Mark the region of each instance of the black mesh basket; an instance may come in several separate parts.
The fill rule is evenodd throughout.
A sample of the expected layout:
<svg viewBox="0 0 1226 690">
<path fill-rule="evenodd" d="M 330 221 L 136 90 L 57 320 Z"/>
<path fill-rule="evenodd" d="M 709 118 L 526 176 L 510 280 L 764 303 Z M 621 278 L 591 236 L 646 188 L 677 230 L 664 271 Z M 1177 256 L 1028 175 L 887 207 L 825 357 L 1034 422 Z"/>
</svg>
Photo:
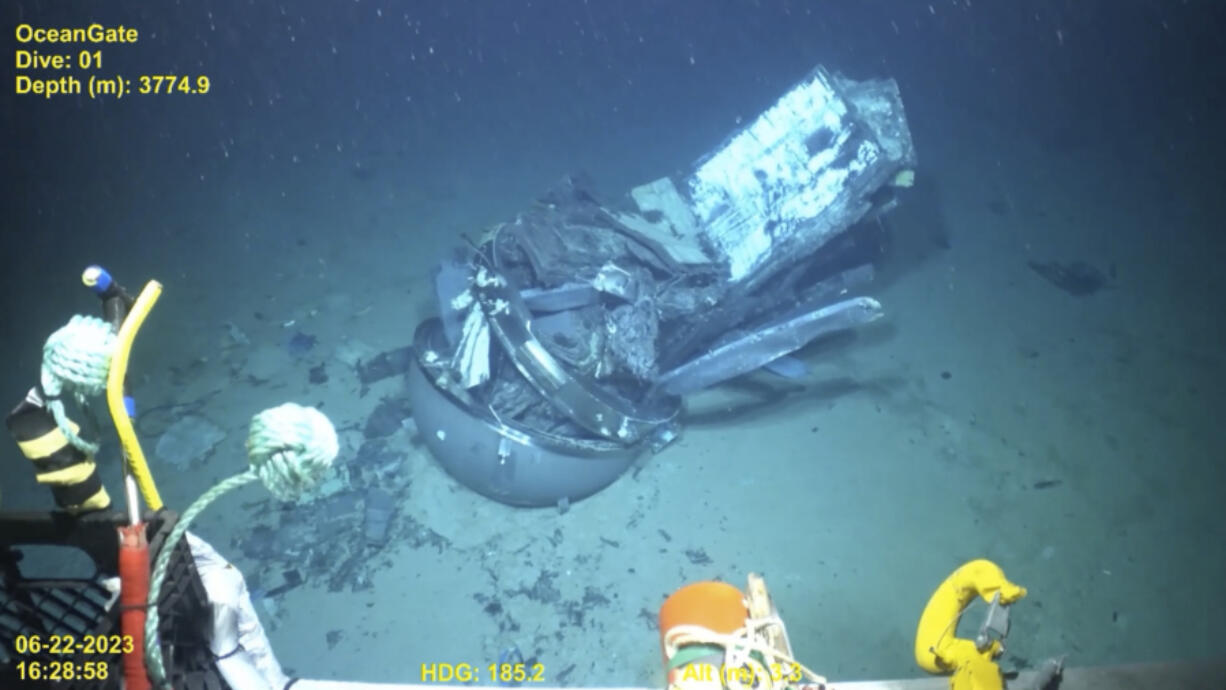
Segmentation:
<svg viewBox="0 0 1226 690">
<path fill-rule="evenodd" d="M 105 584 L 118 573 L 118 526 L 124 524 L 123 515 L 102 513 L 77 517 L 60 512 L 0 513 L 0 688 L 39 687 L 91 690 L 121 688 L 122 654 L 113 650 L 94 654 L 51 648 L 54 641 L 120 634 L 118 597 Z M 208 644 L 212 621 L 212 611 L 185 539 L 178 542 L 158 601 L 160 620 L 159 631 L 168 678 L 176 690 L 229 690 L 218 673 Z M 178 516 L 167 510 L 146 517 L 152 562 Z M 51 574 L 26 575 L 21 563 L 36 546 L 40 557 L 51 551 Z M 94 572 L 74 573 L 57 569 L 55 558 L 62 557 L 67 562 L 73 548 L 86 554 Z M 28 642 L 35 639 L 41 644 L 36 652 Z"/>
</svg>

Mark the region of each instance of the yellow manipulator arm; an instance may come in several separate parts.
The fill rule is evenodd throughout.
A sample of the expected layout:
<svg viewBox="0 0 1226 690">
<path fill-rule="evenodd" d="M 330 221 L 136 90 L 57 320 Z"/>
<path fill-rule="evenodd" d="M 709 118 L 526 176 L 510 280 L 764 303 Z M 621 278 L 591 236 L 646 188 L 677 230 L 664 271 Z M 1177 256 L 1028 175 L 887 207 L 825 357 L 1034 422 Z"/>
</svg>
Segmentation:
<svg viewBox="0 0 1226 690">
<path fill-rule="evenodd" d="M 1001 687 L 999 672 L 992 660 L 1001 652 L 1000 641 L 994 641 L 983 651 L 978 650 L 974 641 L 955 637 L 958 621 L 964 609 L 977 596 L 990 603 L 994 596 L 999 592 L 1001 605 L 1009 605 L 1026 596 L 1026 589 L 1009 581 L 999 566 L 985 559 L 977 559 L 964 564 L 947 577 L 938 587 L 931 597 L 920 619 L 916 634 L 915 655 L 918 666 L 931 673 L 946 673 L 962 669 L 963 681 L 976 681 L 969 684 L 954 682 L 954 687 Z"/>
</svg>

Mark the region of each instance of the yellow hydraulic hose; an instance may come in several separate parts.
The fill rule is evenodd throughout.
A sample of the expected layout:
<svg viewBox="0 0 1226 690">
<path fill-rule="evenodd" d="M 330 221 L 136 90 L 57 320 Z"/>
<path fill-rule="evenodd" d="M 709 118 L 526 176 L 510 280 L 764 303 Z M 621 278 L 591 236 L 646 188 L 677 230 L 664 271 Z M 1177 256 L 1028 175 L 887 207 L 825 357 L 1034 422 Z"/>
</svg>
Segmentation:
<svg viewBox="0 0 1226 690">
<path fill-rule="evenodd" d="M 134 302 L 116 335 L 117 344 L 108 374 L 106 394 L 109 411 L 113 420 L 129 470 L 135 478 L 146 505 L 153 511 L 161 510 L 163 504 L 149 469 L 124 401 L 124 384 L 132 342 L 146 317 L 160 296 L 163 286 L 156 281 L 149 281 Z"/>
</svg>

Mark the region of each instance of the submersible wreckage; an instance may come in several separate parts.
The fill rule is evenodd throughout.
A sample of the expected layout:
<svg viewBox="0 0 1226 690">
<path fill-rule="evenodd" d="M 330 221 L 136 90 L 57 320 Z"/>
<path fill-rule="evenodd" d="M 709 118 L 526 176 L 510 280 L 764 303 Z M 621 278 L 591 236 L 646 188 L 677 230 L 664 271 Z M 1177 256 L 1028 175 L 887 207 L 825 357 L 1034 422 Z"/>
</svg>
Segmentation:
<svg viewBox="0 0 1226 690">
<path fill-rule="evenodd" d="M 683 396 L 762 367 L 790 376 L 802 365 L 788 356 L 820 336 L 869 323 L 882 315 L 882 304 L 865 294 L 886 232 L 882 217 L 897 204 L 896 191 L 914 181 L 915 155 L 897 86 L 890 80 L 854 81 L 818 68 L 681 176 L 664 177 L 632 189 L 619 204 L 602 204 L 582 177 L 569 176 L 511 221 L 494 226 L 479 240 L 441 263 L 435 281 L 439 315 L 417 326 L 408 391 L 420 431 L 436 459 L 463 484 L 498 501 L 525 507 L 565 503 L 597 492 L 619 476 L 642 450 L 663 448 L 680 432 Z"/>
</svg>

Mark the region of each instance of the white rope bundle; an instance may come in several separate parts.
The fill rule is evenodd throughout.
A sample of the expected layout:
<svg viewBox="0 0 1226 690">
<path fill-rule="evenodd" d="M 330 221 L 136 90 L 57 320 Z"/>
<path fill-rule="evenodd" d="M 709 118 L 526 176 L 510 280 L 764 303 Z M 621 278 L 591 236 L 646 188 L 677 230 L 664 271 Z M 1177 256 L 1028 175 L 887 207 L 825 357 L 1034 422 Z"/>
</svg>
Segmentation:
<svg viewBox="0 0 1226 690">
<path fill-rule="evenodd" d="M 88 396 L 98 395 L 105 390 L 112 357 L 116 344 L 116 337 L 110 324 L 97 317 L 74 315 L 67 324 L 51 334 L 44 345 L 40 382 L 46 398 L 46 404 L 60 430 L 72 445 L 87 454 L 97 453 L 98 445 L 87 441 L 77 435 L 71 422 L 67 417 L 61 397 L 66 392 L 73 394 L 78 403 L 83 404 Z"/>
<path fill-rule="evenodd" d="M 262 411 L 254 416 L 251 422 L 247 443 L 249 461 L 252 469 L 272 494 L 282 501 L 294 500 L 304 491 L 318 483 L 339 452 L 339 443 L 335 429 L 329 419 L 320 410 L 289 403 Z"/>
</svg>

